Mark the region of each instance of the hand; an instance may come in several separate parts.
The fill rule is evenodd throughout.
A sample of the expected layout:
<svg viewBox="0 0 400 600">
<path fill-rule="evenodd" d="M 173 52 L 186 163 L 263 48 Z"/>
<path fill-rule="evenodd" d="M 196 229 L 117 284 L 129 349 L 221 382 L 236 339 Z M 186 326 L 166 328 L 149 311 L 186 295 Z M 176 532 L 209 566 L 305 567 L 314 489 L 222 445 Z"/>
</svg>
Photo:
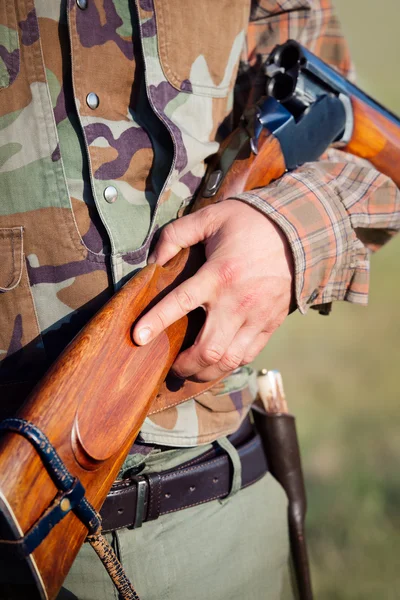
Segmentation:
<svg viewBox="0 0 400 600">
<path fill-rule="evenodd" d="M 149 261 L 163 266 L 182 249 L 203 241 L 205 247 L 206 261 L 196 274 L 175 288 L 139 320 L 134 330 L 134 341 L 140 345 L 148 343 L 168 326 L 199 306 L 203 306 L 207 314 L 205 323 L 194 344 L 178 356 L 173 366 L 174 373 L 183 378 L 190 377 L 198 381 L 211 381 L 253 360 L 267 343 L 272 334 L 288 315 L 291 303 L 293 268 L 291 251 L 285 236 L 277 226 L 258 210 L 240 201 L 231 199 L 215 204 L 183 217 L 167 225 L 163 230 Z"/>
</svg>

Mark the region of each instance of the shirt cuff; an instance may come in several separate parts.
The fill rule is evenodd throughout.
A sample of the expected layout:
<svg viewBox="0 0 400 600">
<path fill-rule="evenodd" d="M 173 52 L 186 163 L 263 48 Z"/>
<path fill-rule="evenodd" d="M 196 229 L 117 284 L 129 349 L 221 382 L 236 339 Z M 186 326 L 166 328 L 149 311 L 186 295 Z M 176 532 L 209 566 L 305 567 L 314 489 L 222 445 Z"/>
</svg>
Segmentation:
<svg viewBox="0 0 400 600">
<path fill-rule="evenodd" d="M 261 211 L 278 225 L 287 237 L 293 254 L 295 274 L 295 299 L 300 312 L 305 314 L 310 307 L 316 308 L 323 314 L 329 314 L 331 301 L 347 299 L 362 304 L 366 303 L 365 289 L 368 289 L 368 272 L 369 264 L 366 254 L 366 249 L 357 237 L 352 227 L 348 213 L 340 200 L 338 189 L 326 181 L 316 163 L 309 163 L 298 170 L 287 174 L 267 187 L 242 193 L 233 197 L 251 205 Z"/>
</svg>

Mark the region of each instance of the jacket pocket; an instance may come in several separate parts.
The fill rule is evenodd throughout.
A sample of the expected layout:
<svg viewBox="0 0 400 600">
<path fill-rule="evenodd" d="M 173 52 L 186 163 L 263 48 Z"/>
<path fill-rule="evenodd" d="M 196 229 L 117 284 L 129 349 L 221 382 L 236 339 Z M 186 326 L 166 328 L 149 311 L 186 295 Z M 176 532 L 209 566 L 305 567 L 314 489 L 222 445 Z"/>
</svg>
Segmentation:
<svg viewBox="0 0 400 600">
<path fill-rule="evenodd" d="M 0 88 L 6 88 L 14 82 L 19 72 L 20 66 L 20 54 L 17 19 L 15 9 L 15 0 L 0 0 Z"/>
<path fill-rule="evenodd" d="M 10 382 L 20 383 L 37 379 L 45 364 L 45 355 L 28 278 L 23 249 L 23 227 L 13 227 L 11 228 L 0 228 L 0 368 L 0 386 Z M 0 396 L 2 396 L 2 388 L 0 387 Z"/>
<path fill-rule="evenodd" d="M 180 0 L 154 0 L 157 26 L 158 46 L 161 64 L 165 77 L 173 86 L 181 91 L 215 97 L 225 97 L 233 87 L 236 76 L 239 61 L 243 48 L 250 10 L 250 0 L 203 0 L 190 3 L 190 10 L 187 9 L 187 3 Z"/>
</svg>

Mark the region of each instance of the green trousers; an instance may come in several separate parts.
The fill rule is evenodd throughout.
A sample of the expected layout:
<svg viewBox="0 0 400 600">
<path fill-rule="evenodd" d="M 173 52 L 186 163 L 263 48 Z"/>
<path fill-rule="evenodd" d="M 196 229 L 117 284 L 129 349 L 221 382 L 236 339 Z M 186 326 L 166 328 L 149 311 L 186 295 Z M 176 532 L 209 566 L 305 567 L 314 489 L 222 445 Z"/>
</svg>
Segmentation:
<svg viewBox="0 0 400 600">
<path fill-rule="evenodd" d="M 230 496 L 159 517 L 156 521 L 145 522 L 142 527 L 134 530 L 123 529 L 108 535 L 141 600 L 293 600 L 295 596 L 290 572 L 287 521 L 287 500 L 284 491 L 269 473 L 250 487 L 240 490 L 240 471 L 234 450 L 231 456 L 234 467 L 234 483 Z M 102 564 L 90 546 L 85 544 L 74 563 L 57 600 L 118 600 L 118 595 Z M 145 472 L 162 471 L 187 461 L 207 450 L 208 447 L 168 451 L 152 455 L 146 459 Z M 131 463 L 145 460 L 136 456 L 129 459 Z"/>
</svg>

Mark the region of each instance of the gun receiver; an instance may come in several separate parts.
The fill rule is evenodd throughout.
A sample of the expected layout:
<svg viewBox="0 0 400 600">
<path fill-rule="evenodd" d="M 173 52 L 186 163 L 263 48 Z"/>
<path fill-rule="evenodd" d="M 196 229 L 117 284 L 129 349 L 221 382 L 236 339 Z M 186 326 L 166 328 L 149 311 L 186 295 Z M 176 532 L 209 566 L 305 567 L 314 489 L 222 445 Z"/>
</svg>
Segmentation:
<svg viewBox="0 0 400 600">
<path fill-rule="evenodd" d="M 267 76 L 267 91 L 269 98 L 275 99 L 279 103 L 281 114 L 287 111 L 286 120 L 290 116 L 298 124 L 310 117 L 320 102 L 329 98 L 333 108 L 330 117 L 336 119 L 338 132 L 332 143 L 346 151 L 368 160 L 381 172 L 387 175 L 400 187 L 400 119 L 309 51 L 294 40 L 289 40 L 284 44 L 277 46 L 266 61 L 265 68 Z M 289 142 L 287 127 L 273 133 L 285 147 Z M 290 158 L 294 150 L 289 147 L 286 151 Z M 314 120 L 318 128 L 325 125 Z"/>
</svg>

